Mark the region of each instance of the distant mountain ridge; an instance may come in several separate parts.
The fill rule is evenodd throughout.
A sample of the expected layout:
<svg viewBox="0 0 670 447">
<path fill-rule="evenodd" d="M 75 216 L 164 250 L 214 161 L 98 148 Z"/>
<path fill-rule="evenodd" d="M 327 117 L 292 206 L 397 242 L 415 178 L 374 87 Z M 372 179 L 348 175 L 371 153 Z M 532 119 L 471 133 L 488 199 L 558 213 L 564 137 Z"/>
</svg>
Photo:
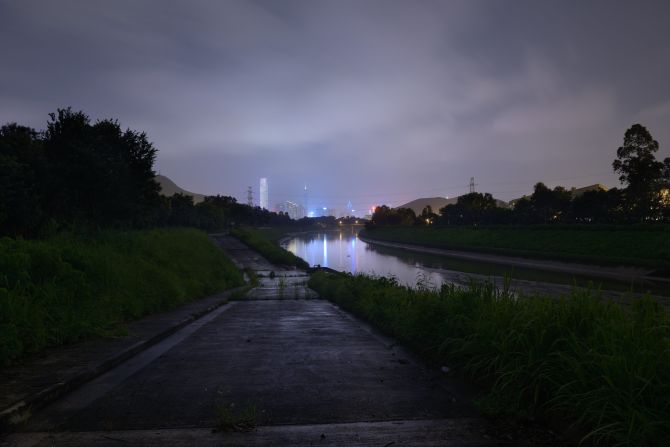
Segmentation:
<svg viewBox="0 0 670 447">
<path fill-rule="evenodd" d="M 155 179 L 159 183 L 160 187 L 160 193 L 161 195 L 169 197 L 177 193 L 193 197 L 194 203 L 199 203 L 204 201 L 205 195 L 188 191 L 180 187 L 173 181 L 167 177 L 162 175 L 156 175 Z"/>
<path fill-rule="evenodd" d="M 421 213 L 426 206 L 431 206 L 433 213 L 439 214 L 441 208 L 451 204 L 456 204 L 458 200 L 458 197 L 449 198 L 439 197 L 434 197 L 430 198 L 419 198 L 397 207 L 395 208 L 411 208 L 417 215 Z M 508 208 L 508 203 L 498 199 L 495 199 L 497 207 Z"/>
<path fill-rule="evenodd" d="M 416 199 L 405 204 L 395 208 L 409 208 L 413 210 L 417 215 L 421 213 L 426 206 L 430 206 L 435 214 L 439 214 L 439 210 L 444 207 L 450 204 L 457 204 L 457 197 L 447 199 L 443 197 L 434 197 L 430 198 L 422 198 Z"/>
</svg>

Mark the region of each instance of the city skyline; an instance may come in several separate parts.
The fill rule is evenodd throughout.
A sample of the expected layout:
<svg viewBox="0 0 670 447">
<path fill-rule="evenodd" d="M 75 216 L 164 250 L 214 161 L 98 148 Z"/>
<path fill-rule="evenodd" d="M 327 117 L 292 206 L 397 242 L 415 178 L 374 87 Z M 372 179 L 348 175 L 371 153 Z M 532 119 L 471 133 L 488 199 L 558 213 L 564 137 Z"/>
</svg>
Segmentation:
<svg viewBox="0 0 670 447">
<path fill-rule="evenodd" d="M 399 205 L 420 197 L 454 197 L 468 192 L 469 177 L 476 177 L 479 190 L 506 201 L 530 193 L 535 182 L 572 187 L 601 183 L 613 188 L 620 185 L 611 165 L 626 129 L 638 121 L 660 142 L 659 158 L 670 156 L 670 61 L 665 55 L 670 32 L 664 20 L 670 13 L 670 4 L 655 1 L 626 2 L 610 1 L 543 3 L 522 0 L 503 4 L 483 1 L 271 1 L 161 4 L 162 14 L 156 15 L 156 2 L 118 1 L 101 7 L 94 2 L 71 0 L 56 2 L 0 2 L 0 46 L 5 61 L 0 77 L 0 123 L 15 122 L 44 130 L 49 113 L 67 105 L 87 113 L 94 120 L 113 117 L 125 127 L 144 131 L 159 151 L 155 168 L 186 189 L 208 195 L 229 195 L 246 204 L 246 187 L 261 176 L 273 179 L 269 206 L 287 200 L 300 201 L 302 185 L 308 183 L 310 207 L 343 207 L 350 199 L 356 210 L 378 204 Z"/>
</svg>

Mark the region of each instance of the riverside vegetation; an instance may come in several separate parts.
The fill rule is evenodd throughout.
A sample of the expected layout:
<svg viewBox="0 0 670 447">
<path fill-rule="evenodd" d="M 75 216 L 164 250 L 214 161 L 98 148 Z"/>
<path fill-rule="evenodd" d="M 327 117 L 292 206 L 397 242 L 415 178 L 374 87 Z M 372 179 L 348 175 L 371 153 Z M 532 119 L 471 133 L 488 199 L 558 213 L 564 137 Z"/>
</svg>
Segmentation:
<svg viewBox="0 0 670 447">
<path fill-rule="evenodd" d="M 86 234 L 62 234 L 41 240 L 0 238 L 0 365 L 8 365 L 46 348 L 68 344 L 95 336 L 123 334 L 123 323 L 151 313 L 172 309 L 186 302 L 243 284 L 242 275 L 220 249 L 215 246 L 203 232 L 193 229 L 154 229 L 121 232 L 110 230 Z"/>
<path fill-rule="evenodd" d="M 479 402 L 480 408 L 493 414 L 524 417 L 553 417 L 571 422 L 581 435 L 582 440 L 609 445 L 645 446 L 665 445 L 670 438 L 670 322 L 664 310 L 651 299 L 638 299 L 628 309 L 603 301 L 592 292 L 575 291 L 562 299 L 517 296 L 506 290 L 499 290 L 489 284 L 473 284 L 468 290 L 446 285 L 435 291 L 421 282 L 416 289 L 400 286 L 394 279 L 316 272 L 310 279 L 309 286 L 345 309 L 360 316 L 434 363 L 454 366 L 489 391 Z"/>
<path fill-rule="evenodd" d="M 304 269 L 309 268 L 309 264 L 301 258 L 286 250 L 277 245 L 277 241 L 283 233 L 275 230 L 268 231 L 254 228 L 234 228 L 229 233 L 257 251 L 272 263 L 281 265 L 294 266 Z"/>
<path fill-rule="evenodd" d="M 640 266 L 656 270 L 670 270 L 670 226 L 665 225 L 611 226 L 538 225 L 530 226 L 464 227 L 372 227 L 361 232 L 362 237 L 376 240 L 411 244 L 446 249 L 463 249 L 562 260 Z"/>
</svg>

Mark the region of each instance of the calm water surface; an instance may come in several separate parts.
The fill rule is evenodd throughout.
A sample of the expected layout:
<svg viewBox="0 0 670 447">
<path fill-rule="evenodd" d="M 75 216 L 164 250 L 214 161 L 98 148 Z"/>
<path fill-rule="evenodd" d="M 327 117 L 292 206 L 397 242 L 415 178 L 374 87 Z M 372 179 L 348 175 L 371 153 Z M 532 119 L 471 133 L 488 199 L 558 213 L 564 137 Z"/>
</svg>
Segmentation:
<svg viewBox="0 0 670 447">
<path fill-rule="evenodd" d="M 617 299 L 622 297 L 622 291 L 630 291 L 631 285 L 612 281 L 594 280 L 569 274 L 505 266 L 496 264 L 460 260 L 434 254 L 418 253 L 396 248 L 386 247 L 367 243 L 357 238 L 357 229 L 346 228 L 340 231 L 331 231 L 298 235 L 284 242 L 284 247 L 313 266 L 319 265 L 340 271 L 396 277 L 399 282 L 414 287 L 419 281 L 430 286 L 439 287 L 446 282 L 467 287 L 472 281 L 491 281 L 501 288 L 510 277 L 511 289 L 529 294 L 538 293 L 554 295 L 561 295 L 570 292 L 575 286 L 607 289 L 602 295 Z"/>
</svg>

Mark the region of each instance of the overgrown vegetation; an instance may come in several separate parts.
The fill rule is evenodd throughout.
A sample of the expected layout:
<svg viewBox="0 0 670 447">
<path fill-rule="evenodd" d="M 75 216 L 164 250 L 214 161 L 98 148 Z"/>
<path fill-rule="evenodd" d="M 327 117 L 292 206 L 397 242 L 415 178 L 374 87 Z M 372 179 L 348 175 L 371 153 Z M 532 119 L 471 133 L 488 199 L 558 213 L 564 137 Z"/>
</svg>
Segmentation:
<svg viewBox="0 0 670 447">
<path fill-rule="evenodd" d="M 591 293 L 574 291 L 571 295 L 558 300 L 544 297 L 519 297 L 486 284 L 473 284 L 468 290 L 446 285 L 439 290 L 431 290 L 424 286 L 413 289 L 400 286 L 392 279 L 318 272 L 312 275 L 308 285 L 323 297 L 362 317 L 438 365 L 455 365 L 473 380 L 490 391 L 484 400 L 487 409 L 508 414 L 534 416 L 541 414 L 566 419 L 579 428 L 585 439 L 605 444 L 632 446 L 665 446 L 670 436 L 670 321 L 662 308 L 650 299 L 636 300 L 629 310 L 604 301 Z"/>
<path fill-rule="evenodd" d="M 217 407 L 217 421 L 215 431 L 224 432 L 246 432 L 253 431 L 257 425 L 257 410 L 255 405 L 248 404 L 242 409 L 236 409 L 234 404 L 227 404 L 222 402 Z"/>
<path fill-rule="evenodd" d="M 49 347 L 63 345 L 94 336 L 122 333 L 122 323 L 152 313 L 171 309 L 197 298 L 243 284 L 242 276 L 231 261 L 201 231 L 189 229 L 157 229 L 125 232 L 111 230 L 86 234 L 64 234 L 43 240 L 0 239 L 0 365 L 7 365 L 21 358 Z"/>
<path fill-rule="evenodd" d="M 460 227 L 377 227 L 365 229 L 360 235 L 374 240 L 390 241 L 449 249 L 467 249 L 547 258 L 608 264 L 638 265 L 655 269 L 670 269 L 670 226 L 612 226 L 608 227 L 570 226 L 499 226 L 474 228 Z"/>
<path fill-rule="evenodd" d="M 257 251 L 262 255 L 270 262 L 274 264 L 293 266 L 304 269 L 309 268 L 309 264 L 301 258 L 282 248 L 276 243 L 271 240 L 271 236 L 263 230 L 251 228 L 234 228 L 230 233 Z"/>
</svg>

